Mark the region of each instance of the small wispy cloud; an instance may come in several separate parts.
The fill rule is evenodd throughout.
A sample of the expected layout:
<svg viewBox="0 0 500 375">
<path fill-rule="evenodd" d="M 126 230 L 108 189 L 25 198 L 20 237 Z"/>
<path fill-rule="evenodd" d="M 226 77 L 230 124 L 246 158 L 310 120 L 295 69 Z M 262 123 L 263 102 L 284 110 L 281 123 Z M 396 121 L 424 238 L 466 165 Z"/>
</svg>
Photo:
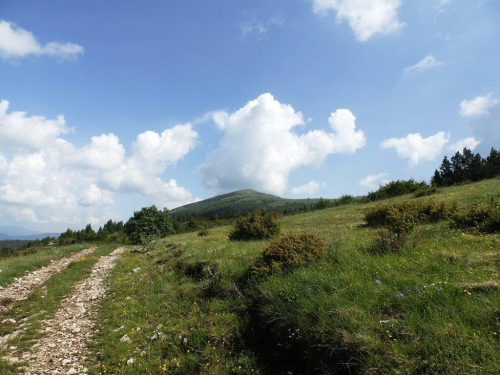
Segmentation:
<svg viewBox="0 0 500 375">
<path fill-rule="evenodd" d="M 274 27 L 278 27 L 282 28 L 285 22 L 283 18 L 273 17 L 265 21 L 247 21 L 240 24 L 239 27 L 242 34 L 245 37 L 252 35 L 262 36 Z"/>
<path fill-rule="evenodd" d="M 15 24 L 4 20 L 0 20 L 0 57 L 4 59 L 20 59 L 29 55 L 42 56 L 42 55 L 56 57 L 63 59 L 75 59 L 84 53 L 84 48 L 77 44 L 66 42 L 67 43 L 51 42 L 44 45 L 40 44 L 35 37 L 30 31 L 20 28 Z"/>
<path fill-rule="evenodd" d="M 418 73 L 443 65 L 443 62 L 436 60 L 436 58 L 432 55 L 427 55 L 427 56 L 414 65 L 406 67 L 404 71 L 408 73 Z"/>
<path fill-rule="evenodd" d="M 499 105 L 500 103 L 500 98 L 495 98 L 492 91 L 484 96 L 478 96 L 473 99 L 469 100 L 463 100 L 460 104 L 460 112 L 459 112 L 462 117 L 468 117 L 488 115 L 490 114 L 490 109 Z"/>
</svg>

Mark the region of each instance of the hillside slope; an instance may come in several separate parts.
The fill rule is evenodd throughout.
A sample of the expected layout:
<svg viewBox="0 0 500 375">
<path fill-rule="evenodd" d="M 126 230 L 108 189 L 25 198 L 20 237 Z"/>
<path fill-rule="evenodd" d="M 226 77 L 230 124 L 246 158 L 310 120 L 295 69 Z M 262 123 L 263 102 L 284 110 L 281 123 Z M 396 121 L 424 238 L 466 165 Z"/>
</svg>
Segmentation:
<svg viewBox="0 0 500 375">
<path fill-rule="evenodd" d="M 310 207 L 316 203 L 319 199 L 288 199 L 268 194 L 258 192 L 250 189 L 237 191 L 207 199 L 202 201 L 186 205 L 172 210 L 171 212 L 174 216 L 179 215 L 187 215 L 194 214 L 198 216 L 202 216 L 219 215 L 230 212 L 244 213 L 253 211 L 256 209 L 266 209 L 272 211 L 287 212 L 287 211 L 304 209 Z"/>
</svg>

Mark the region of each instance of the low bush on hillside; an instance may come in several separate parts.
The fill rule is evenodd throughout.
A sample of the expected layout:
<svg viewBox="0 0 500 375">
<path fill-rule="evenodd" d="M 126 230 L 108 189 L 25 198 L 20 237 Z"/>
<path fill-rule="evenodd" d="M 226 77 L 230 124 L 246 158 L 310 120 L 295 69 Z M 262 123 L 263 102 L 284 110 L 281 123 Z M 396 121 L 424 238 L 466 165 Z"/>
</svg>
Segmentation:
<svg viewBox="0 0 500 375">
<path fill-rule="evenodd" d="M 500 199 L 493 197 L 489 205 L 481 204 L 476 204 L 456 211 L 451 217 L 451 227 L 459 229 L 472 229 L 482 233 L 491 233 L 500 232 Z"/>
<path fill-rule="evenodd" d="M 315 234 L 301 233 L 299 234 L 287 235 L 278 240 L 274 241 L 267 247 L 263 251 L 261 257 L 252 267 L 255 274 L 260 275 L 278 273 L 290 273 L 296 268 L 304 265 L 323 256 L 325 252 L 325 246 L 323 240 Z"/>
<path fill-rule="evenodd" d="M 208 230 L 204 228 L 205 229 L 201 229 L 198 233 L 198 236 L 205 237 L 203 236 L 207 236 L 209 235 L 209 231 Z"/>
<path fill-rule="evenodd" d="M 391 181 L 384 185 L 380 186 L 378 190 L 371 192 L 365 197 L 363 199 L 364 202 L 374 201 L 391 198 L 407 194 L 412 194 L 419 190 L 429 187 L 424 181 L 418 182 L 412 178 L 408 180 L 403 180 Z"/>
<path fill-rule="evenodd" d="M 431 186 L 433 187 L 426 187 L 418 190 L 414 193 L 414 197 L 416 198 L 433 195 L 439 193 L 440 190 L 435 186 Z"/>
<path fill-rule="evenodd" d="M 430 201 L 428 202 L 406 202 L 375 207 L 367 209 L 365 213 L 365 220 L 370 227 L 375 227 L 399 225 L 409 225 L 410 223 L 417 224 L 434 223 L 447 218 L 456 210 L 455 206 L 449 207 L 444 203 Z"/>
<path fill-rule="evenodd" d="M 280 226 L 278 222 L 276 213 L 270 212 L 262 212 L 258 210 L 257 211 L 237 219 L 231 232 L 229 235 L 229 240 L 258 240 L 269 239 L 276 236 L 280 233 Z"/>
</svg>

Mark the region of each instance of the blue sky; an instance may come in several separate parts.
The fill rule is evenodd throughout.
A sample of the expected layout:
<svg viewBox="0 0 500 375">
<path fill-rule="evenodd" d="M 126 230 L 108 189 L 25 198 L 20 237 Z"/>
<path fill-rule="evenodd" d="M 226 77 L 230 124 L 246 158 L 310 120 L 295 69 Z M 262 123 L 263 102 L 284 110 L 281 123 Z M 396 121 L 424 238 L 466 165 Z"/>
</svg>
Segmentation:
<svg viewBox="0 0 500 375">
<path fill-rule="evenodd" d="M 109 218 L 126 220 L 134 211 L 149 203 L 170 208 L 227 191 L 250 188 L 288 197 L 337 197 L 343 194 L 363 194 L 388 180 L 414 177 L 428 180 L 442 157 L 465 145 L 483 153 L 500 146 L 500 0 L 394 0 L 156 1 L 87 1 L 83 2 L 3 0 L 0 4 L 0 123 L 0 224 L 13 224 L 39 230 L 64 230 L 67 226 L 77 228 L 88 222 L 99 225 Z"/>
</svg>

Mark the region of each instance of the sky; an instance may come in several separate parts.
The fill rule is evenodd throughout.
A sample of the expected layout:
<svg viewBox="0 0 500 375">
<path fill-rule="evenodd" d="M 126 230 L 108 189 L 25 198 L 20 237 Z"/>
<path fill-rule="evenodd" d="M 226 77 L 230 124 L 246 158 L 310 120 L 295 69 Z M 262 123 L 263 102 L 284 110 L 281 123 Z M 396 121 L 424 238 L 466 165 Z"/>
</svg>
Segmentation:
<svg viewBox="0 0 500 375">
<path fill-rule="evenodd" d="M 153 204 L 170 209 L 223 193 L 246 188 L 290 198 L 318 197 L 335 198 L 345 194 L 362 195 L 391 180 L 414 178 L 428 181 L 444 156 L 467 147 L 486 156 L 491 147 L 500 148 L 500 0 L 281 0 L 94 1 L 86 2 L 2 0 L 0 4 L 0 225 L 10 224 L 41 231 L 62 231 L 69 227 L 77 229 L 90 222 L 95 228 L 109 220 L 127 220 L 134 211 Z"/>
</svg>

